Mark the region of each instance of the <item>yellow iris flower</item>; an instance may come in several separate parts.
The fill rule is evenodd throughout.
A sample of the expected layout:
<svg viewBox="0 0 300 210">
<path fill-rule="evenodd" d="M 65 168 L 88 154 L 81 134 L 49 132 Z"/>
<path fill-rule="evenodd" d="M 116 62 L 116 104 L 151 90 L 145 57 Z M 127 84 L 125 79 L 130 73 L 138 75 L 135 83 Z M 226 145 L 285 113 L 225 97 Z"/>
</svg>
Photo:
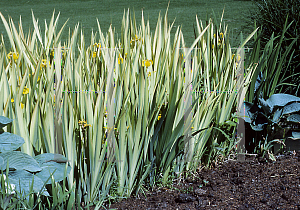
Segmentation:
<svg viewBox="0 0 300 210">
<path fill-rule="evenodd" d="M 151 60 L 143 60 L 142 62 L 142 66 L 144 66 L 148 67 L 152 65 L 153 63 L 153 61 Z"/>
<path fill-rule="evenodd" d="M 158 119 L 159 121 L 161 117 L 161 113 L 160 115 L 159 113 Z"/>
<path fill-rule="evenodd" d="M 118 62 L 118 64 L 122 64 L 123 62 L 123 57 L 122 59 L 121 55 L 119 55 Z"/>
<path fill-rule="evenodd" d="M 224 35 L 221 31 L 220 36 L 223 40 Z"/>
<path fill-rule="evenodd" d="M 89 127 L 87 126 L 93 127 L 89 124 L 84 124 L 84 127 Z"/>
<path fill-rule="evenodd" d="M 25 88 L 23 90 L 23 94 L 25 95 L 29 93 L 29 88 L 26 88 L 26 85 Z"/>
<path fill-rule="evenodd" d="M 97 54 L 97 52 L 93 52 L 93 56 L 91 57 L 96 58 Z"/>
<path fill-rule="evenodd" d="M 89 127 L 87 126 L 93 127 L 89 124 L 87 124 L 87 122 L 83 120 L 81 122 L 80 119 L 78 123 L 84 127 L 82 128 Z"/>
<path fill-rule="evenodd" d="M 140 41 L 142 39 L 137 37 L 139 36 L 135 35 L 135 38 L 131 39 L 130 44 L 134 44 L 136 41 Z"/>
<path fill-rule="evenodd" d="M 15 61 L 19 58 L 19 54 L 14 52 L 10 52 L 7 56 L 10 60 L 12 57 Z"/>
<path fill-rule="evenodd" d="M 47 60 L 46 59 L 42 59 L 41 66 L 43 68 L 47 66 Z M 50 67 L 50 62 L 48 62 L 48 63 Z"/>
<path fill-rule="evenodd" d="M 101 44 L 100 43 L 95 43 L 94 46 L 98 47 L 96 48 L 101 48 Z"/>
</svg>

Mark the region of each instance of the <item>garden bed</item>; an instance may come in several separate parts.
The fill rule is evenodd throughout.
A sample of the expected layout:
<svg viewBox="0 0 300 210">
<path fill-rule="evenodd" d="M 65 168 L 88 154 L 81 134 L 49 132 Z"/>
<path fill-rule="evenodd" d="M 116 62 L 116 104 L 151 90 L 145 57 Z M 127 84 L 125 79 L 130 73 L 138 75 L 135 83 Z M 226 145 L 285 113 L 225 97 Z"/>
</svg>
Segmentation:
<svg viewBox="0 0 300 210">
<path fill-rule="evenodd" d="M 189 178 L 182 180 L 176 180 L 176 183 L 167 187 L 156 188 L 154 191 L 145 193 L 146 197 L 142 194 L 139 194 L 138 198 L 133 197 L 111 205 L 110 208 L 107 204 L 107 209 L 202 209 L 300 209 L 300 151 L 296 152 L 287 152 L 282 155 L 277 155 L 277 162 L 268 162 L 264 159 L 247 156 L 245 162 L 238 162 L 235 160 L 228 160 L 212 169 L 203 169 L 194 174 L 190 173 Z"/>
</svg>

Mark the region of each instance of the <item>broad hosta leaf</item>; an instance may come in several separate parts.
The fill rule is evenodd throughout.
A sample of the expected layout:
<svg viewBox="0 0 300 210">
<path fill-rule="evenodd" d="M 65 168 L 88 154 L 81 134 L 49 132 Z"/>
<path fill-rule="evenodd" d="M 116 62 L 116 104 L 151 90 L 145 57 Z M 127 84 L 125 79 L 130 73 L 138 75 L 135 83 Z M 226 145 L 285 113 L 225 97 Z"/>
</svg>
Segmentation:
<svg viewBox="0 0 300 210">
<path fill-rule="evenodd" d="M 1 153 L 10 151 L 15 150 L 22 146 L 25 142 L 23 138 L 17 135 L 11 133 L 5 132 L 1 134 L 0 135 L 0 151 Z"/>
<path fill-rule="evenodd" d="M 33 188 L 33 192 L 38 193 L 42 188 L 44 184 L 44 182 L 38 177 L 24 170 L 17 170 L 15 171 L 10 171 L 8 175 L 8 177 L 10 184 L 14 184 L 15 186 L 15 191 L 21 192 L 23 191 L 22 195 L 28 195 L 30 192 L 30 186 L 32 181 L 33 175 L 34 177 Z M 48 192 L 47 192 L 45 188 L 44 191 L 42 193 L 43 195 L 50 196 Z M 20 181 L 20 185 L 19 183 Z"/>
<path fill-rule="evenodd" d="M 250 124 L 252 129 L 256 131 L 262 131 L 264 128 L 264 124 L 262 124 L 254 125 Z"/>
<path fill-rule="evenodd" d="M 4 160 L 4 166 L 2 165 L 1 169 L 4 170 L 6 169 L 7 160 L 9 160 L 9 168 L 11 169 L 22 170 L 22 169 L 26 170 L 30 172 L 38 172 L 42 170 L 42 169 L 39 165 L 36 160 L 27 154 L 23 153 L 19 151 L 9 151 L 11 152 L 0 153 L 0 155 Z"/>
<path fill-rule="evenodd" d="M 292 131 L 292 134 L 293 138 L 291 139 L 295 140 L 300 139 L 300 132 L 298 132 Z"/>
<path fill-rule="evenodd" d="M 60 154 L 47 153 L 43 153 L 43 154 L 38 155 L 33 158 L 42 166 L 42 164 L 49 162 L 64 163 L 68 162 L 68 159 L 64 156 Z"/>
<path fill-rule="evenodd" d="M 287 94 L 283 94 L 279 93 L 280 94 L 274 94 L 268 99 L 266 101 L 269 106 L 274 108 L 278 107 L 282 107 L 288 104 L 288 103 L 295 102 L 299 101 L 300 103 L 300 98 L 292 95 Z"/>
<path fill-rule="evenodd" d="M 300 115 L 298 114 L 293 114 L 287 117 L 287 121 L 299 123 L 300 121 Z"/>
<path fill-rule="evenodd" d="M 263 98 L 259 98 L 260 104 L 262 107 L 262 109 L 266 112 L 264 113 L 270 114 L 273 110 L 273 106 L 268 103 Z"/>
<path fill-rule="evenodd" d="M 56 182 L 61 181 L 65 178 L 64 175 L 66 163 L 69 162 L 67 158 L 60 154 L 46 153 L 39 155 L 35 157 L 35 159 L 39 164 L 42 168 L 43 170 L 36 174 L 39 178 L 41 178 L 45 183 L 50 176 L 54 171 L 53 177 Z M 72 167 L 68 166 L 67 167 L 67 171 L 66 175 L 70 174 L 71 168 Z M 47 184 L 51 184 L 51 180 L 52 179 L 48 180 Z"/>
<path fill-rule="evenodd" d="M 273 118 L 273 122 L 278 122 L 280 117 L 281 117 L 283 110 L 284 109 L 277 109 L 275 113 L 274 114 Z"/>
<path fill-rule="evenodd" d="M 4 160 L 0 155 L 0 167 L 4 166 Z"/>
<path fill-rule="evenodd" d="M 250 112 L 250 110 L 253 105 L 252 103 L 248 102 L 244 102 L 244 108 L 243 110 L 243 105 L 240 111 L 240 113 L 241 119 L 242 117 L 245 121 L 246 122 L 251 123 L 251 119 L 253 118 L 253 113 Z"/>
<path fill-rule="evenodd" d="M 0 116 L 0 128 L 2 128 L 6 126 L 10 123 L 14 121 L 13 120 L 5 117 L 4 116 Z"/>
<path fill-rule="evenodd" d="M 57 182 L 61 181 L 65 178 L 64 176 L 65 166 L 66 164 L 64 163 L 49 162 L 42 164 L 42 171 L 41 171 L 35 175 L 40 178 L 43 182 L 46 182 L 47 180 L 54 171 L 53 177 L 56 183 Z M 67 168 L 66 176 L 70 173 L 71 169 L 70 165 L 69 167 L 68 165 Z M 51 180 L 50 178 L 46 184 L 51 184 Z M 55 170 L 56 168 L 56 172 Z"/>
<path fill-rule="evenodd" d="M 288 105 L 286 105 L 283 109 L 283 113 L 281 114 L 285 115 L 283 114 L 288 114 L 300 111 L 300 104 L 299 102 L 295 102 L 293 103 L 292 103 Z"/>
</svg>

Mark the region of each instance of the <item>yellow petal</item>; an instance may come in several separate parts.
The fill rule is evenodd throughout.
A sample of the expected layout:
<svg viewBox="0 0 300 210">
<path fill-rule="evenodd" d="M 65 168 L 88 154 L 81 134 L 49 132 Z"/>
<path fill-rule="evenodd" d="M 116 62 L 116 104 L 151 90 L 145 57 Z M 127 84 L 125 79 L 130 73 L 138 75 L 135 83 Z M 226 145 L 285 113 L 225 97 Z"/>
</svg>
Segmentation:
<svg viewBox="0 0 300 210">
<path fill-rule="evenodd" d="M 29 88 L 24 87 L 26 88 L 23 89 L 23 93 L 24 95 L 29 93 Z"/>
<path fill-rule="evenodd" d="M 148 67 L 151 65 L 149 61 L 147 60 L 145 64 L 147 68 Z"/>
<path fill-rule="evenodd" d="M 7 56 L 10 60 L 11 59 L 12 53 L 11 51 L 10 54 L 9 52 Z"/>
<path fill-rule="evenodd" d="M 224 35 L 221 31 L 220 35 L 222 39 L 224 36 Z"/>
<path fill-rule="evenodd" d="M 123 58 L 119 57 L 118 60 L 118 64 L 122 64 L 123 62 Z"/>
<path fill-rule="evenodd" d="M 14 99 L 11 99 L 11 102 L 14 102 Z"/>
<path fill-rule="evenodd" d="M 16 60 L 18 59 L 19 55 L 18 53 L 13 53 L 13 59 Z"/>
<path fill-rule="evenodd" d="M 158 119 L 159 121 L 161 117 L 161 113 L 160 115 L 159 113 Z"/>
<path fill-rule="evenodd" d="M 24 104 L 22 102 L 21 104 L 21 109 L 25 108 L 24 107 Z"/>
<path fill-rule="evenodd" d="M 89 127 L 87 126 L 93 127 L 89 124 L 85 124 L 84 127 Z"/>
<path fill-rule="evenodd" d="M 41 66 L 42 68 L 47 66 L 47 60 L 46 59 L 42 59 Z"/>
</svg>

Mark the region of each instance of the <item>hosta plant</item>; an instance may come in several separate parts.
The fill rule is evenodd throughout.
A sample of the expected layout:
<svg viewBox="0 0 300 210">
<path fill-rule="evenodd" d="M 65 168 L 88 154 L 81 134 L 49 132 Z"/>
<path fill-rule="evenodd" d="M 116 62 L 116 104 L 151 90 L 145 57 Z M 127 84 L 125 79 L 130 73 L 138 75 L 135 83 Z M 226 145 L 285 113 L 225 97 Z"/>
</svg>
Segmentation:
<svg viewBox="0 0 300 210">
<path fill-rule="evenodd" d="M 32 157 L 20 151 L 16 151 L 24 143 L 24 139 L 17 135 L 8 132 L 4 132 L 3 128 L 12 122 L 13 120 L 0 115 L 0 169 L 4 175 L 5 172 L 12 188 L 13 189 L 8 189 L 7 193 L 15 193 L 16 191 L 21 193 L 21 196 L 27 195 L 31 192 L 44 195 L 49 197 L 49 194 L 46 189 L 45 186 L 52 183 L 50 178 L 53 174 L 53 177 L 56 182 L 61 181 L 65 178 L 70 171 L 71 167 L 65 164 L 69 161 L 62 155 L 58 154 L 45 153 Z M 67 172 L 64 172 L 66 168 Z"/>
<path fill-rule="evenodd" d="M 253 103 L 248 102 L 244 102 L 244 107 L 245 109 L 240 112 L 241 116 L 251 127 L 253 131 L 258 132 L 262 132 L 263 136 L 264 142 L 261 142 L 262 139 L 256 139 L 253 141 L 255 148 L 254 152 L 259 151 L 261 156 L 266 156 L 272 160 L 275 160 L 274 156 L 268 151 L 272 147 L 272 143 L 284 143 L 287 138 L 290 138 L 294 140 L 300 139 L 300 133 L 297 126 L 300 122 L 300 98 L 292 95 L 279 93 L 280 94 L 273 94 L 269 99 L 265 100 L 262 96 L 262 91 L 260 95 L 256 94 L 255 95 Z M 263 75 L 260 71 L 260 74 L 256 82 L 255 88 L 255 92 L 259 91 L 262 84 L 264 83 L 263 79 Z"/>
</svg>

